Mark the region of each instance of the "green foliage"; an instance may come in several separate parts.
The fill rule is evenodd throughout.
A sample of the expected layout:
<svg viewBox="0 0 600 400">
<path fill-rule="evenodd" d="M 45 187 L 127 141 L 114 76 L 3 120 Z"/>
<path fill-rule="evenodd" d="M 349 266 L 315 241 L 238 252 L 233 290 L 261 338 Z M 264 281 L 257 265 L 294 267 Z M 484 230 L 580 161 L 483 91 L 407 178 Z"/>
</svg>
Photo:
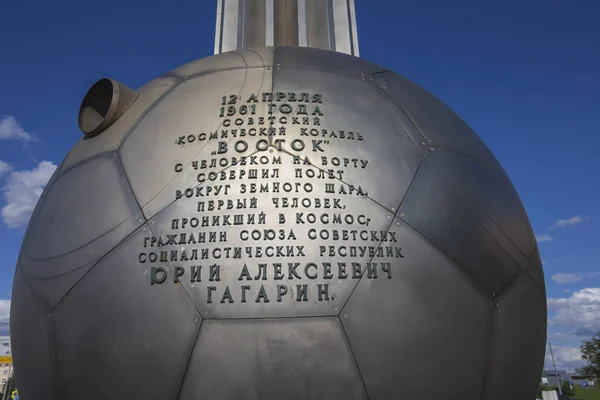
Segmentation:
<svg viewBox="0 0 600 400">
<path fill-rule="evenodd" d="M 575 398 L 578 400 L 600 400 L 600 389 L 593 389 L 590 387 L 586 388 L 588 389 L 584 389 L 579 385 L 575 386 Z"/>
<path fill-rule="evenodd" d="M 568 396 L 571 397 L 575 395 L 575 392 L 571 387 L 568 381 L 564 381 L 561 386 L 562 392 Z"/>
<path fill-rule="evenodd" d="M 597 385 L 600 381 L 600 331 L 589 340 L 583 341 L 581 347 L 582 359 L 586 361 L 587 365 L 578 370 L 586 379 L 592 379 Z"/>
<path fill-rule="evenodd" d="M 544 391 L 553 391 L 553 390 L 558 392 L 558 387 L 556 386 L 552 386 L 541 384 L 539 388 L 537 397 L 540 398 L 542 398 L 542 396 L 541 392 Z"/>
</svg>

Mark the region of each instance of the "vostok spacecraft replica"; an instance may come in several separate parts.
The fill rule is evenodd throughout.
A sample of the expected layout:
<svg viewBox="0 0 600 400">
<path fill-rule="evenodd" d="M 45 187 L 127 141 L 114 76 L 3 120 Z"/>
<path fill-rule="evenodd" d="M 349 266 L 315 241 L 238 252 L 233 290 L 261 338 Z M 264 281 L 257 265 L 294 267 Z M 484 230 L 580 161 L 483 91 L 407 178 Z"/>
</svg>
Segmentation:
<svg viewBox="0 0 600 400">
<path fill-rule="evenodd" d="M 11 315 L 11 329 L 16 377 L 22 400 L 285 400 L 389 400 L 393 399 L 530 400 L 536 395 L 543 365 L 546 327 L 545 285 L 537 245 L 523 205 L 501 165 L 472 129 L 437 98 L 399 74 L 359 57 L 354 0 L 218 0 L 215 55 L 183 65 L 134 90 L 113 79 L 101 79 L 83 96 L 78 123 L 84 134 L 62 161 L 43 193 L 27 228 L 15 273 Z"/>
</svg>

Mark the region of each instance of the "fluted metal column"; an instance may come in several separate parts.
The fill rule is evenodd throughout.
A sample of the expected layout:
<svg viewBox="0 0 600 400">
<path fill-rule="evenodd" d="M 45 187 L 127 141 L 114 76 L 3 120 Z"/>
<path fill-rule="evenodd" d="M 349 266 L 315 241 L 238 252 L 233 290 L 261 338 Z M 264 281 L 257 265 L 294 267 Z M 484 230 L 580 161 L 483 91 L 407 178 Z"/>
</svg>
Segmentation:
<svg viewBox="0 0 600 400">
<path fill-rule="evenodd" d="M 289 46 L 312 47 L 359 56 L 354 0 L 218 0 L 215 45 L 215 54 L 246 48 L 266 46 Z"/>
</svg>

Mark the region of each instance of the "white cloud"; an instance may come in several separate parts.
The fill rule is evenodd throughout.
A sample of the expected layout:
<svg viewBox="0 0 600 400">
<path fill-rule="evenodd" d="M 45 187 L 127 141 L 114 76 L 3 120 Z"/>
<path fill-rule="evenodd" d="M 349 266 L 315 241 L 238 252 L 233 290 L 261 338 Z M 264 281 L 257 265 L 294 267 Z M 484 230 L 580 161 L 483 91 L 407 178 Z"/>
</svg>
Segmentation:
<svg viewBox="0 0 600 400">
<path fill-rule="evenodd" d="M 571 256 L 569 257 L 560 258 L 553 261 L 556 263 L 564 263 L 562 262 L 577 260 L 577 257 Z"/>
<path fill-rule="evenodd" d="M 15 118 L 11 116 L 8 116 L 0 119 L 0 139 L 15 139 L 27 141 L 31 141 L 34 139 L 32 135 L 24 130 Z"/>
<path fill-rule="evenodd" d="M 600 217 L 600 215 L 590 215 L 583 217 L 580 215 L 576 215 L 572 217 L 564 219 L 560 219 L 553 225 L 547 230 L 550 231 L 560 228 L 577 225 L 587 220 L 595 219 Z"/>
<path fill-rule="evenodd" d="M 585 363 L 581 358 L 580 347 L 560 346 L 552 345 L 552 350 L 557 369 L 560 370 L 565 370 L 572 371 L 585 365 Z M 550 352 L 547 345 L 546 350 L 545 365 L 546 363 L 547 368 L 552 368 L 553 366 Z"/>
<path fill-rule="evenodd" d="M 15 171 L 10 172 L 7 182 L 2 189 L 3 195 L 6 205 L 1 209 L 0 214 L 5 225 L 11 228 L 17 228 L 26 225 L 45 186 L 57 167 L 52 162 L 46 161 L 42 161 L 39 165 L 31 170 Z"/>
<path fill-rule="evenodd" d="M 539 243 L 550 241 L 553 241 L 553 239 L 550 235 L 544 234 L 546 235 L 535 235 L 536 241 Z"/>
<path fill-rule="evenodd" d="M 548 333 L 547 338 L 554 343 L 554 341 L 561 341 L 573 339 L 577 339 L 577 337 L 575 334 L 571 333 L 556 332 L 554 333 Z"/>
<path fill-rule="evenodd" d="M 10 308 L 11 300 L 6 300 L 2 299 L 1 301 L 0 299 L 0 323 L 8 323 L 10 318 Z"/>
<path fill-rule="evenodd" d="M 564 219 L 559 219 L 553 226 L 554 230 L 556 228 L 570 226 L 576 225 L 581 223 L 585 220 L 579 215 L 570 218 Z"/>
<path fill-rule="evenodd" d="M 565 284 L 578 282 L 582 280 L 584 276 L 582 273 L 557 273 L 553 275 L 552 275 L 551 279 L 555 282 L 559 284 Z"/>
<path fill-rule="evenodd" d="M 572 293 L 569 297 L 563 298 L 547 298 L 548 310 L 555 313 L 549 320 L 550 324 L 567 328 L 571 331 L 581 330 L 583 328 L 597 332 L 600 331 L 600 288 L 586 288 Z"/>
<path fill-rule="evenodd" d="M 9 335 L 10 306 L 11 302 L 10 300 L 0 299 L 0 335 L 4 336 Z M 0 347 L 0 355 L 6 355 L 10 354 L 10 350 L 4 347 Z"/>
<path fill-rule="evenodd" d="M 6 173 L 10 171 L 11 170 L 11 166 L 5 162 L 1 160 L 0 161 L 0 178 Z"/>
</svg>

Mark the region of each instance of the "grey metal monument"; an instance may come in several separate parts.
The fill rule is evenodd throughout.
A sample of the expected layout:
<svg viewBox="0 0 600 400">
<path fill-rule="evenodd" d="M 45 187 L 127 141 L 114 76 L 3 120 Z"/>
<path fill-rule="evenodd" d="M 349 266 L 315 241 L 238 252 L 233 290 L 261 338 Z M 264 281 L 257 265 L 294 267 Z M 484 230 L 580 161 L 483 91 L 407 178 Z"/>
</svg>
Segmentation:
<svg viewBox="0 0 600 400">
<path fill-rule="evenodd" d="M 78 121 L 85 134 L 64 159 L 44 191 L 27 229 L 16 270 L 10 317 L 16 375 L 22 400 L 133 399 L 137 400 L 306 399 L 391 399 L 532 400 L 537 391 L 544 354 L 546 319 L 545 287 L 537 247 L 526 213 L 507 175 L 484 143 L 457 115 L 432 95 L 400 75 L 359 58 L 353 0 L 219 0 L 215 55 L 177 68 L 135 91 L 107 78 L 94 84 L 83 100 Z"/>
</svg>

